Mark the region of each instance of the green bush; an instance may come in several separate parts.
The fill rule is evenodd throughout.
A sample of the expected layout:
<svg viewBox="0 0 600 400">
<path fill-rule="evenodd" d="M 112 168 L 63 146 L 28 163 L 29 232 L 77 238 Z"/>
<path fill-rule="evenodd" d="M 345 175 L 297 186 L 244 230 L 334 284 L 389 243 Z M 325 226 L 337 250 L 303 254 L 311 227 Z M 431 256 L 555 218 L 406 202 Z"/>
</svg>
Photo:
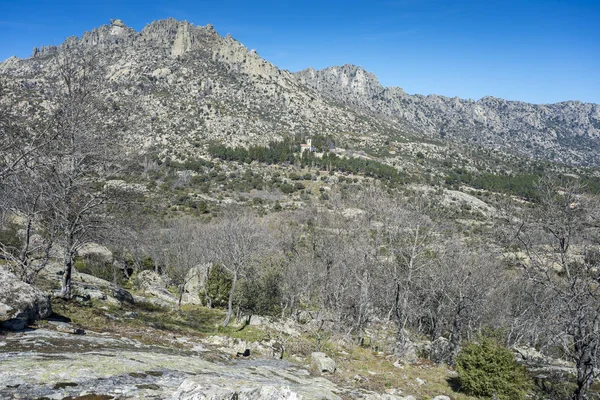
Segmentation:
<svg viewBox="0 0 600 400">
<path fill-rule="evenodd" d="M 483 338 L 477 343 L 472 343 L 463 348 L 459 353 L 456 359 L 456 367 L 458 374 L 458 379 L 461 389 L 468 394 L 475 396 L 511 400 L 525 399 L 527 394 L 534 388 L 525 368 L 517 363 L 513 354 L 509 349 L 488 338 Z"/>
<path fill-rule="evenodd" d="M 280 304 L 282 295 L 279 284 L 281 277 L 278 271 L 272 270 L 258 271 L 252 268 L 247 274 L 246 279 L 242 279 L 238 288 L 236 295 L 236 302 L 245 313 L 263 315 L 278 315 L 281 311 Z"/>
<path fill-rule="evenodd" d="M 206 285 L 206 290 L 200 293 L 200 297 L 206 301 L 205 306 L 210 301 L 212 307 L 223 307 L 227 305 L 230 291 L 232 286 L 233 279 L 232 274 L 227 271 L 222 265 L 217 264 L 210 268 Z"/>
</svg>

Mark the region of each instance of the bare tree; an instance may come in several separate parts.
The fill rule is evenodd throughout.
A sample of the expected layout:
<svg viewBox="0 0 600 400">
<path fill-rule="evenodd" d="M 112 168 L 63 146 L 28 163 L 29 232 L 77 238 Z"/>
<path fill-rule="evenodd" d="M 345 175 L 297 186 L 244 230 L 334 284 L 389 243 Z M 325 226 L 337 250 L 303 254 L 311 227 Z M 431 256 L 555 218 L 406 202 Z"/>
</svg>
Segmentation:
<svg viewBox="0 0 600 400">
<path fill-rule="evenodd" d="M 0 182 L 4 182 L 5 178 L 26 166 L 31 167 L 31 160 L 39 160 L 40 153 L 48 143 L 55 139 L 55 132 L 51 130 L 54 120 L 54 115 L 39 107 L 36 102 L 40 94 L 33 90 L 28 89 L 0 80 Z M 35 98 L 35 101 L 19 102 L 18 98 Z"/>
<path fill-rule="evenodd" d="M 267 231 L 258 218 L 236 210 L 226 210 L 224 217 L 213 225 L 208 239 L 210 248 L 213 252 L 213 261 L 222 265 L 232 276 L 232 285 L 228 300 L 228 311 L 222 326 L 227 326 L 230 322 L 233 312 L 233 301 L 238 281 L 252 263 L 258 261 L 272 243 Z"/>
<path fill-rule="evenodd" d="M 394 290 L 392 308 L 398 328 L 398 350 L 403 353 L 407 340 L 405 333 L 411 322 L 411 318 L 414 314 L 411 300 L 415 298 L 415 290 L 422 279 L 424 271 L 433 263 L 431 244 L 435 236 L 433 221 L 425 214 L 429 206 L 427 202 L 422 199 L 412 204 L 412 209 L 404 208 L 398 208 L 392 209 L 386 222 L 389 228 L 387 234 L 388 240 L 387 244 L 393 256 L 393 261 L 388 266 L 388 281 L 393 282 Z"/>
<path fill-rule="evenodd" d="M 178 297 L 177 310 L 180 314 L 182 300 L 185 288 L 189 281 L 197 277 L 198 267 L 206 262 L 208 258 L 205 239 L 207 232 L 203 225 L 200 221 L 189 218 L 182 218 L 167 222 L 166 228 L 161 230 L 162 242 L 160 245 L 165 258 L 165 263 L 166 273 L 171 283 L 177 286 L 178 290 Z"/>
<path fill-rule="evenodd" d="M 48 166 L 47 179 L 52 188 L 50 199 L 52 206 L 52 223 L 59 233 L 58 242 L 63 247 L 64 261 L 61 295 L 66 298 L 70 298 L 73 261 L 77 251 L 84 244 L 99 238 L 108 217 L 108 205 L 116 199 L 115 195 L 121 188 L 105 185 L 103 177 L 118 170 L 116 143 L 113 136 L 115 132 L 103 119 L 102 108 L 96 95 L 103 84 L 103 71 L 98 67 L 94 55 L 76 47 L 59 54 L 56 62 L 58 84 L 52 90 L 55 118 L 52 128 L 55 139 L 50 142 L 43 156 Z"/>
<path fill-rule="evenodd" d="M 538 188 L 540 199 L 539 207 L 524 220 L 516 235 L 518 242 L 527 255 L 527 260 L 522 263 L 527 280 L 543 294 L 535 298 L 536 311 L 543 316 L 546 339 L 555 347 L 561 349 L 564 355 L 574 361 L 577 370 L 576 385 L 572 398 L 577 400 L 588 399 L 590 386 L 598 376 L 598 366 L 600 347 L 600 259 L 596 256 L 599 242 L 597 221 L 598 211 L 598 199 L 587 199 L 581 195 L 581 185 L 575 181 L 545 179 L 539 181 Z"/>
<path fill-rule="evenodd" d="M 4 184 L 0 186 L 0 197 L 2 201 L 2 207 L 8 214 L 8 218 L 19 221 L 23 220 L 23 227 L 18 244 L 0 243 L 0 254 L 6 259 L 20 279 L 28 283 L 33 283 L 39 272 L 46 267 L 50 259 L 51 252 L 57 233 L 56 228 L 52 223 L 50 216 L 52 205 L 49 201 L 49 194 L 51 190 L 39 165 L 35 168 L 28 165 L 6 176 Z"/>
</svg>

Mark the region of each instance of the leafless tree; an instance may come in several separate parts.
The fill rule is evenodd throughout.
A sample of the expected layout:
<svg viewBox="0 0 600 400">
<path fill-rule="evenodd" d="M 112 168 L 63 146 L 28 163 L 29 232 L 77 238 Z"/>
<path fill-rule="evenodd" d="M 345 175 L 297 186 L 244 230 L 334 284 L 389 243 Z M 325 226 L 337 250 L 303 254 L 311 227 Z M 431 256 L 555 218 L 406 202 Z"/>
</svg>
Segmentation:
<svg viewBox="0 0 600 400">
<path fill-rule="evenodd" d="M 516 237 L 527 258 L 522 264 L 525 278 L 541 293 L 535 300 L 536 311 L 543 317 L 546 339 L 555 347 L 561 349 L 564 355 L 574 361 L 577 370 L 576 387 L 572 398 L 578 400 L 589 398 L 589 388 L 598 375 L 598 366 L 600 347 L 600 260 L 597 256 L 598 242 L 598 200 L 584 197 L 581 193 L 581 185 L 576 181 L 544 179 L 538 183 L 540 202 L 538 209 L 528 215 L 518 230 Z"/>
<path fill-rule="evenodd" d="M 33 283 L 39 272 L 45 268 L 50 260 L 51 251 L 57 234 L 56 228 L 52 223 L 50 215 L 53 206 L 49 200 L 49 194 L 51 190 L 39 165 L 35 169 L 28 165 L 5 177 L 4 184 L 0 186 L 0 197 L 2 201 L 1 208 L 14 220 L 23 221 L 19 236 L 19 241 L 18 245 L 7 243 L 0 243 L 0 254 L 6 259 L 20 279 L 28 283 Z"/>
<path fill-rule="evenodd" d="M 60 234 L 57 238 L 59 244 L 63 247 L 64 261 L 61 295 L 66 298 L 70 298 L 73 261 L 77 251 L 84 244 L 99 238 L 107 220 L 108 210 L 107 206 L 116 199 L 115 195 L 121 188 L 105 185 L 103 177 L 118 170 L 118 165 L 115 161 L 117 154 L 114 137 L 115 133 L 103 118 L 102 108 L 96 95 L 103 84 L 103 71 L 98 67 L 94 55 L 76 47 L 58 55 L 56 60 L 57 80 L 56 86 L 51 89 L 54 119 L 52 127 L 54 139 L 49 143 L 43 156 L 48 166 L 47 180 L 51 186 L 50 199 L 52 206 L 52 223 Z"/>
<path fill-rule="evenodd" d="M 40 94 L 30 89 L 26 89 L 14 84 L 10 84 L 4 80 L 0 80 L 0 184 L 7 177 L 26 166 L 31 167 L 32 160 L 39 160 L 39 155 L 46 145 L 56 138 L 51 128 L 54 121 L 54 114 L 40 108 L 37 102 Z M 22 98 L 30 98 L 31 96 L 36 100 L 27 102 L 18 100 Z"/>
<path fill-rule="evenodd" d="M 232 286 L 229 294 L 227 314 L 222 326 L 227 326 L 230 322 L 233 312 L 233 303 L 238 281 L 243 276 L 250 264 L 257 261 L 271 245 L 272 241 L 268 236 L 268 232 L 257 217 L 238 210 L 226 210 L 223 217 L 213 224 L 208 240 L 209 246 L 213 253 L 211 257 L 213 262 L 221 264 L 232 276 Z"/>
<path fill-rule="evenodd" d="M 206 239 L 207 230 L 201 222 L 188 217 L 184 217 L 168 222 L 166 227 L 160 231 L 162 239 L 160 244 L 160 248 L 164 255 L 165 271 L 171 283 L 178 287 L 178 304 L 177 309 L 179 314 L 181 311 L 181 305 L 185 288 L 189 281 L 197 276 L 199 266 L 207 262 L 209 256 L 206 250 Z"/>
</svg>

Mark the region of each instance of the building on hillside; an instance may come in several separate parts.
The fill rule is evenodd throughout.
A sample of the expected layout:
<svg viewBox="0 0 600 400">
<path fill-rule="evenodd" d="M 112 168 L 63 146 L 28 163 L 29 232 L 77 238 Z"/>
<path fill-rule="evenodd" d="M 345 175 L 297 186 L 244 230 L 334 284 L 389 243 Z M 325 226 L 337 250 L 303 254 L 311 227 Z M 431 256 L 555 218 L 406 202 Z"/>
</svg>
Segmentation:
<svg viewBox="0 0 600 400">
<path fill-rule="evenodd" d="M 313 146 L 312 148 L 311 138 L 307 139 L 305 144 L 300 144 L 300 146 L 301 154 L 305 152 L 306 151 L 311 152 L 315 152 L 316 150 Z"/>
</svg>

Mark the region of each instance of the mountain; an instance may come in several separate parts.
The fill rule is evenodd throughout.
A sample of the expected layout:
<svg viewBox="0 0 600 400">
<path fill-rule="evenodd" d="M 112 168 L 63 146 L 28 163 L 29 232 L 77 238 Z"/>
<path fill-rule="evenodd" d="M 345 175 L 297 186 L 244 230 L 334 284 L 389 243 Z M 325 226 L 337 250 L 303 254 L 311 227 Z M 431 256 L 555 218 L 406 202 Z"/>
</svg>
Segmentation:
<svg viewBox="0 0 600 400">
<path fill-rule="evenodd" d="M 598 165 L 600 145 L 600 105 L 571 101 L 545 105 L 539 105 L 490 97 L 485 97 L 477 101 L 433 95 L 409 95 L 400 88 L 381 86 L 375 75 L 353 65 L 345 65 L 340 67 L 332 67 L 317 71 L 311 68 L 295 73 L 296 77 L 305 85 L 360 111 L 371 114 L 408 127 L 412 131 L 424 135 L 442 137 L 467 142 L 475 142 L 486 147 L 506 149 L 516 153 L 552 159 L 569 163 Z"/>
<path fill-rule="evenodd" d="M 361 113 L 339 105 L 301 84 L 292 73 L 279 69 L 259 56 L 256 51 L 248 49 L 228 35 L 224 37 L 218 34 L 211 25 L 197 27 L 187 22 L 170 19 L 151 23 L 139 32 L 127 27 L 119 19 L 83 34 L 81 38 L 69 37 L 61 46 L 36 48 L 30 58 L 23 60 L 12 58 L 0 64 L 0 76 L 29 88 L 42 87 L 58 75 L 55 57 L 74 47 L 94 51 L 96 62 L 105 71 L 107 83 L 101 94 L 105 100 L 126 123 L 137 128 L 129 132 L 130 142 L 147 150 L 158 148 L 162 152 L 175 155 L 204 147 L 209 140 L 221 140 L 230 145 L 253 143 L 267 143 L 284 135 L 335 134 L 352 131 L 376 136 L 378 132 L 394 130 L 394 124 L 374 117 L 363 118 Z"/>
<path fill-rule="evenodd" d="M 42 89 L 58 75 L 56 56 L 72 49 L 83 49 L 95 52 L 95 61 L 103 71 L 106 84 L 100 95 L 123 123 L 126 140 L 138 149 L 181 158 L 204 149 L 210 141 L 221 141 L 231 146 L 268 142 L 286 136 L 334 135 L 342 142 L 353 141 L 354 147 L 380 148 L 391 141 L 410 138 L 464 143 L 576 165 L 600 165 L 600 106 L 593 104 L 567 102 L 549 105 L 536 105 L 487 97 L 477 101 L 439 96 L 408 95 L 400 88 L 386 88 L 380 85 L 375 75 L 353 65 L 326 68 L 320 71 L 309 69 L 295 73 L 279 69 L 228 35 L 223 37 L 210 25 L 202 27 L 183 21 L 169 19 L 153 22 L 137 33 L 118 19 L 85 33 L 80 37 L 71 37 L 59 46 L 41 46 L 27 59 L 10 58 L 0 64 L 0 77 L 24 87 Z"/>
</svg>

